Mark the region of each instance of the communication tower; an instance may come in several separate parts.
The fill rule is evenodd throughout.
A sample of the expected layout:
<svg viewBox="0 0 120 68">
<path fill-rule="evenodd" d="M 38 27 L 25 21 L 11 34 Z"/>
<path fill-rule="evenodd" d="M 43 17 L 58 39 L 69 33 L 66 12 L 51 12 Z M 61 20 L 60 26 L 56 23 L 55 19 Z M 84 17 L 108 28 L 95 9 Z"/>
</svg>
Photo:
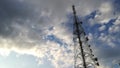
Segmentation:
<svg viewBox="0 0 120 68">
<path fill-rule="evenodd" d="M 98 59 L 94 56 L 92 52 L 91 45 L 88 44 L 89 39 L 88 38 L 82 26 L 82 22 L 80 21 L 79 20 L 76 14 L 75 6 L 74 5 L 72 6 L 74 18 L 73 29 L 73 35 L 74 49 L 74 68 L 97 68 L 95 67 L 99 66 L 99 64 Z"/>
</svg>

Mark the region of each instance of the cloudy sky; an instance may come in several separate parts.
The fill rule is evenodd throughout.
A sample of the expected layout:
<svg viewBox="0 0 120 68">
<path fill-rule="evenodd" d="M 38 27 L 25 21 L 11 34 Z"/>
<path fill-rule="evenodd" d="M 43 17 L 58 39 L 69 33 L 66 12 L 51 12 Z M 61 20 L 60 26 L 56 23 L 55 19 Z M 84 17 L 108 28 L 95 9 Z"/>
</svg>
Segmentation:
<svg viewBox="0 0 120 68">
<path fill-rule="evenodd" d="M 83 21 L 83 26 L 85 31 L 90 39 L 89 42 L 92 46 L 94 53 L 98 58 L 101 66 L 97 67 L 100 68 L 111 68 L 115 67 L 116 68 L 119 66 L 116 64 L 120 62 L 120 6 L 120 1 L 118 0 L 0 0 L 0 68 L 73 68 L 73 54 L 72 29 L 71 27 L 73 22 L 72 7 L 73 3 L 76 7 L 77 14 L 79 17 L 79 19 Z"/>
</svg>

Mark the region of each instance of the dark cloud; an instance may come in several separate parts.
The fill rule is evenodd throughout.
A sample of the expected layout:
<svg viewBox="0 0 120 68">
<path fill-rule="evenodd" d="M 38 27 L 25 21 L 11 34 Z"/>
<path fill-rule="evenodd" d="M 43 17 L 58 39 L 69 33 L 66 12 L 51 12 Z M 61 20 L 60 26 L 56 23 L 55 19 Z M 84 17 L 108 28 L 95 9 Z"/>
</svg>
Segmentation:
<svg viewBox="0 0 120 68">
<path fill-rule="evenodd" d="M 105 60 L 110 59 L 115 59 L 116 57 L 116 59 L 120 57 L 120 47 L 118 46 L 111 48 L 113 47 L 106 46 L 104 46 L 98 49 L 99 50 L 98 54 L 99 52 L 99 57 L 101 57 L 101 59 L 107 59 Z"/>
<path fill-rule="evenodd" d="M 6 23 L 6 21 L 5 22 L 1 22 L 0 25 L 0 35 L 5 36 L 7 36 L 12 33 L 13 29 L 10 25 L 10 22 L 7 21 L 9 23 Z"/>
<path fill-rule="evenodd" d="M 120 1 L 118 0 L 113 0 L 113 3 L 114 11 L 116 14 L 120 13 Z"/>
<path fill-rule="evenodd" d="M 23 20 L 33 17 L 33 12 L 34 14 L 33 10 L 34 11 L 32 6 L 25 2 L 21 2 L 18 0 L 0 0 L 0 36 L 2 36 L 6 37 L 10 35 L 14 30 L 14 28 L 12 26 L 14 20 L 18 18 L 21 18 L 19 19 Z"/>
<path fill-rule="evenodd" d="M 29 17 L 32 13 L 33 10 L 32 9 L 33 7 L 27 3 L 18 1 L 19 0 L 0 0 L 0 9 L 2 10 L 2 13 L 5 13 L 2 15 L 7 15 L 5 16 L 9 18 L 14 17 Z M 1 13 L 1 12 L 0 12 L 0 13 Z"/>
</svg>

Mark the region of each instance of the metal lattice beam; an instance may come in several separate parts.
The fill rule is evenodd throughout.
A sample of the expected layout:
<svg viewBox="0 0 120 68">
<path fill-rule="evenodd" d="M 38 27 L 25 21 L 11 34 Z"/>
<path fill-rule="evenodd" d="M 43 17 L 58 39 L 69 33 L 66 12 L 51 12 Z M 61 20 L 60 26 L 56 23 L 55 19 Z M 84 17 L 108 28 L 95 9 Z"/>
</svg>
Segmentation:
<svg viewBox="0 0 120 68">
<path fill-rule="evenodd" d="M 74 17 L 73 31 L 73 35 L 74 47 L 74 68 L 89 68 L 90 67 L 95 68 L 97 64 L 97 66 L 99 66 L 98 59 L 95 57 L 94 56 L 92 53 L 92 49 L 90 48 L 91 46 L 87 43 L 89 39 L 88 40 L 88 36 L 87 38 L 83 28 L 82 27 L 82 22 L 78 21 L 78 17 L 76 15 L 75 6 L 74 5 L 72 6 Z M 92 60 L 91 63 L 89 59 L 89 61 L 87 60 L 89 58 L 90 59 Z"/>
</svg>

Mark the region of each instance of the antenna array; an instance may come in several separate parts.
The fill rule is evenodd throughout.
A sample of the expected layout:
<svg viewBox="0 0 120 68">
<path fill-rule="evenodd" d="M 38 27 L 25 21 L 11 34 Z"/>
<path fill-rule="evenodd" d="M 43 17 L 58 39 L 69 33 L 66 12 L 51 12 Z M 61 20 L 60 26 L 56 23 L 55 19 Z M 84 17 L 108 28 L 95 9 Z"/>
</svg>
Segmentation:
<svg viewBox="0 0 120 68">
<path fill-rule="evenodd" d="M 100 65 L 99 64 L 99 63 L 97 58 L 95 57 L 94 56 L 92 53 L 91 45 L 88 44 L 89 39 L 88 38 L 86 35 L 86 32 L 85 34 L 84 30 L 82 26 L 82 22 L 78 20 L 78 17 L 76 15 L 75 7 L 73 4 L 72 8 L 73 8 L 74 19 L 73 30 L 73 34 L 74 48 L 74 68 L 95 68 Z"/>
</svg>

